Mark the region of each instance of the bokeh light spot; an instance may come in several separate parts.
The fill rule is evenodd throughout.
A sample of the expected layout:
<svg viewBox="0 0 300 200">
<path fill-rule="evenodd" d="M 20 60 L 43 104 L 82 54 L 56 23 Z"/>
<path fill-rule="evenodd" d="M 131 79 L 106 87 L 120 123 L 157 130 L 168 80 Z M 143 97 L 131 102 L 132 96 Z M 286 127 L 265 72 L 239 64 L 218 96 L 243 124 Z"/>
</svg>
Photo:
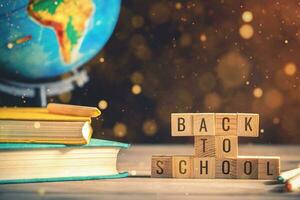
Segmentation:
<svg viewBox="0 0 300 200">
<path fill-rule="evenodd" d="M 114 135 L 117 137 L 121 138 L 125 136 L 126 136 L 127 132 L 127 128 L 125 124 L 120 122 L 118 122 L 114 125 L 113 129 Z"/>
<path fill-rule="evenodd" d="M 140 85 L 136 84 L 132 86 L 131 90 L 134 95 L 139 95 L 142 91 L 142 89 Z"/>
<path fill-rule="evenodd" d="M 144 135 L 151 136 L 152 136 L 156 134 L 157 132 L 157 125 L 155 121 L 156 120 L 146 120 L 143 124 L 143 128 L 142 126 L 143 132 L 146 134 Z"/>
<path fill-rule="evenodd" d="M 251 11 L 246 11 L 244 12 L 243 12 L 242 16 L 242 20 L 245 22 L 251 22 L 253 19 L 253 15 Z"/>
<path fill-rule="evenodd" d="M 287 63 L 284 67 L 284 70 L 285 74 L 289 76 L 293 76 L 296 72 L 297 71 L 297 67 L 295 63 L 289 62 L 291 63 Z"/>
<path fill-rule="evenodd" d="M 264 101 L 266 106 L 272 109 L 276 109 L 280 107 L 283 103 L 283 97 L 280 91 L 276 89 L 271 89 L 267 91 L 265 95 Z"/>
<path fill-rule="evenodd" d="M 104 110 L 108 108 L 108 102 L 105 100 L 100 100 L 98 104 L 98 107 L 102 110 Z"/>
<path fill-rule="evenodd" d="M 254 30 L 252 26 L 248 24 L 245 24 L 241 26 L 239 30 L 240 36 L 244 39 L 249 39 L 253 36 L 254 32 Z"/>
<path fill-rule="evenodd" d="M 254 89 L 253 92 L 253 96 L 257 98 L 261 98 L 263 94 L 263 90 L 260 88 L 258 87 Z"/>
</svg>

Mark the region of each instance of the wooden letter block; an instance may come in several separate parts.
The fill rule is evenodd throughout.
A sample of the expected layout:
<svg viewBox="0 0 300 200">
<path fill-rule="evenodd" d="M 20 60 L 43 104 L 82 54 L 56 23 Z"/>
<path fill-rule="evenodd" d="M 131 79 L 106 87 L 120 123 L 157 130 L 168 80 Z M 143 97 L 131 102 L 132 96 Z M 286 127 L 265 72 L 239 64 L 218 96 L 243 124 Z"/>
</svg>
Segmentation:
<svg viewBox="0 0 300 200">
<path fill-rule="evenodd" d="M 263 157 L 258 157 L 258 179 L 275 179 L 280 173 L 280 157 L 270 156 L 271 157 L 267 157 L 261 156 Z"/>
<path fill-rule="evenodd" d="M 213 113 L 198 113 L 193 115 L 193 134 L 196 136 L 200 136 L 215 135 L 215 114 Z"/>
<path fill-rule="evenodd" d="M 239 136 L 254 137 L 258 137 L 259 135 L 259 115 L 257 114 L 239 113 L 238 114 L 238 124 L 237 135 Z"/>
<path fill-rule="evenodd" d="M 172 156 L 152 156 L 151 169 L 151 177 L 164 178 L 172 178 L 173 174 L 172 173 Z"/>
<path fill-rule="evenodd" d="M 258 177 L 258 158 L 254 156 L 239 156 L 237 159 L 237 178 L 240 179 L 257 179 Z"/>
<path fill-rule="evenodd" d="M 173 161 L 173 177 L 176 178 L 191 178 L 192 172 L 192 157 L 190 156 L 173 156 L 172 159 L 173 157 L 172 163 Z"/>
<path fill-rule="evenodd" d="M 193 136 L 193 132 L 192 115 L 194 114 L 184 113 L 172 113 L 171 116 L 171 132 L 172 136 Z"/>
<path fill-rule="evenodd" d="M 216 178 L 231 179 L 236 178 L 237 176 L 236 163 L 237 165 L 237 159 L 235 158 L 233 159 L 225 158 L 223 159 L 216 159 Z"/>
<path fill-rule="evenodd" d="M 215 157 L 216 153 L 216 144 L 215 140 L 216 140 L 215 136 L 195 136 L 194 139 L 194 144 L 195 156 L 200 157 Z"/>
<path fill-rule="evenodd" d="M 198 157 L 194 157 L 193 160 L 193 175 L 191 175 L 195 178 L 201 178 L 206 179 L 211 178 L 215 178 L 215 158 L 204 157 L 200 158 Z"/>
<path fill-rule="evenodd" d="M 223 136 L 227 136 L 231 135 L 232 136 L 236 136 L 237 134 L 237 114 L 229 113 L 217 113 L 215 114 L 216 126 L 216 135 Z"/>
<path fill-rule="evenodd" d="M 236 158 L 238 154 L 238 140 L 237 136 L 215 136 L 216 143 L 215 148 L 216 146 L 216 158 L 228 158 L 226 157 L 232 158 Z"/>
</svg>

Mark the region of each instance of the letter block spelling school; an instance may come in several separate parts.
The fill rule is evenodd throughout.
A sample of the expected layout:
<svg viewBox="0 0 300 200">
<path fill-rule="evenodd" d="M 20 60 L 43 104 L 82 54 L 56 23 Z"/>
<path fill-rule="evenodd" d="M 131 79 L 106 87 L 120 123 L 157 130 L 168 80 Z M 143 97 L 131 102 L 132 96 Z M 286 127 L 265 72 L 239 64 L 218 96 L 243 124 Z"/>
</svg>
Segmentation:
<svg viewBox="0 0 300 200">
<path fill-rule="evenodd" d="M 259 137 L 259 115 L 251 113 L 173 113 L 171 116 L 171 136 L 187 136 L 194 137 L 194 155 L 185 155 L 167 156 L 161 155 L 152 157 L 151 176 L 158 178 L 194 178 L 205 179 L 209 178 L 236 179 L 274 179 L 280 174 L 280 158 L 275 156 L 238 156 L 238 137 Z"/>
</svg>

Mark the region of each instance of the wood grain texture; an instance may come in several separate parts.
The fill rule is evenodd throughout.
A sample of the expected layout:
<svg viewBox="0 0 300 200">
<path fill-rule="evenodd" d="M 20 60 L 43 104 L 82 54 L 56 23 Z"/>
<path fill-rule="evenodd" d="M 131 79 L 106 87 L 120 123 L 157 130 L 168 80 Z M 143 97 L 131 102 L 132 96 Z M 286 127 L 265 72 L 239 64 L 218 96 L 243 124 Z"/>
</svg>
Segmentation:
<svg viewBox="0 0 300 200">
<path fill-rule="evenodd" d="M 193 135 L 198 136 L 202 136 L 215 135 L 215 114 L 213 113 L 195 113 L 193 116 Z"/>
<path fill-rule="evenodd" d="M 173 177 L 176 178 L 191 178 L 192 174 L 192 156 L 172 156 L 173 172 Z"/>
<path fill-rule="evenodd" d="M 151 177 L 160 178 L 172 178 L 173 175 L 172 170 L 172 156 L 152 156 L 151 165 Z"/>
<path fill-rule="evenodd" d="M 248 113 L 238 113 L 238 125 L 237 134 L 238 136 L 249 137 L 258 137 L 259 135 L 259 116 L 258 114 Z"/>
<path fill-rule="evenodd" d="M 171 135 L 174 136 L 193 136 L 193 128 L 192 113 L 172 113 L 171 116 Z"/>
<path fill-rule="evenodd" d="M 237 134 L 237 114 L 233 113 L 217 113 L 215 114 L 216 126 L 216 135 L 221 136 L 236 136 Z"/>
<path fill-rule="evenodd" d="M 215 157 L 216 155 L 216 140 L 215 136 L 195 136 L 194 138 L 194 142 L 195 156 L 200 157 Z"/>
<path fill-rule="evenodd" d="M 238 156 L 237 161 L 237 178 L 240 179 L 258 179 L 258 158 L 254 156 Z"/>
<path fill-rule="evenodd" d="M 268 156 L 270 157 L 264 156 L 258 156 L 258 179 L 266 179 L 264 180 L 276 179 L 278 175 L 279 177 L 280 171 L 280 157 L 274 156 L 275 157 Z"/>
<path fill-rule="evenodd" d="M 195 157 L 193 158 L 192 169 L 193 173 L 192 176 L 193 178 L 206 179 L 211 178 L 215 178 L 215 158 L 206 157 L 198 158 L 200 157 Z"/>
<path fill-rule="evenodd" d="M 216 173 L 215 177 L 217 178 L 228 179 L 235 179 L 237 176 L 237 159 L 235 158 L 232 159 L 228 158 L 225 158 L 221 159 L 216 159 Z"/>
<path fill-rule="evenodd" d="M 216 150 L 216 158 L 236 158 L 238 155 L 238 140 L 237 136 L 214 136 L 216 137 L 215 140 L 216 146 L 215 144 Z"/>
</svg>

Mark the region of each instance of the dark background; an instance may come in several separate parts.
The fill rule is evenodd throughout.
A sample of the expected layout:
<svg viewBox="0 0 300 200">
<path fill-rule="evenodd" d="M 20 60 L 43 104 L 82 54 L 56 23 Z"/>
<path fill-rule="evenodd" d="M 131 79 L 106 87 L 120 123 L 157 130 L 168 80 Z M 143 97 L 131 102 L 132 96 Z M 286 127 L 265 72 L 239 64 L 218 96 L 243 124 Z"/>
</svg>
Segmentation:
<svg viewBox="0 0 300 200">
<path fill-rule="evenodd" d="M 58 102 L 82 105 L 97 106 L 101 100 L 102 116 L 93 122 L 94 130 L 94 137 L 137 143 L 190 142 L 190 138 L 171 138 L 170 129 L 170 113 L 175 112 L 254 112 L 260 114 L 260 138 L 243 139 L 242 142 L 272 143 L 300 143 L 300 99 L 299 82 L 300 44 L 300 1 L 294 1 L 159 1 L 123 0 L 119 21 L 113 34 L 103 50 L 91 61 L 84 66 L 89 71 L 90 81 L 82 88 L 78 88 L 71 92 L 49 98 L 48 102 Z M 36 106 L 36 101 L 25 97 L 21 98 L 0 94 L 0 106 Z M 60 78 L 66 78 L 68 74 Z"/>
</svg>

